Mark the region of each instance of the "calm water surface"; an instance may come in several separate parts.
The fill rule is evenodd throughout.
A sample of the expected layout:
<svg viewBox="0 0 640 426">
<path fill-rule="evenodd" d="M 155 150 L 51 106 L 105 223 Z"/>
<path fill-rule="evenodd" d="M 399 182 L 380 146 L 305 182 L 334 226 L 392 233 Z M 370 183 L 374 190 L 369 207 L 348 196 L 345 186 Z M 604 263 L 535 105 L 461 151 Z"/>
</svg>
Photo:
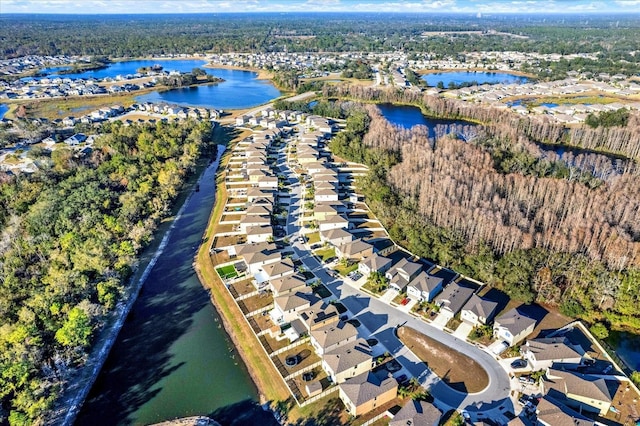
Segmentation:
<svg viewBox="0 0 640 426">
<path fill-rule="evenodd" d="M 184 416 L 209 414 L 218 409 L 249 401 L 248 406 L 255 406 L 257 391 L 249 376 L 246 368 L 223 330 L 219 316 L 209 301 L 209 297 L 193 270 L 192 263 L 214 202 L 216 164 L 206 170 L 200 185 L 201 189 L 190 198 L 182 216 L 177 221 L 166 247 L 145 283 L 142 291 L 77 419 L 77 425 L 146 424 Z"/>
<path fill-rule="evenodd" d="M 102 79 L 108 77 L 124 76 L 135 74 L 139 68 L 152 66 L 159 63 L 165 71 L 189 72 L 195 68 L 201 68 L 209 74 L 226 80 L 216 85 L 204 85 L 191 88 L 183 88 L 160 92 L 154 92 L 136 97 L 138 102 L 162 102 L 187 106 L 197 106 L 220 109 L 234 109 L 249 108 L 264 104 L 275 98 L 279 97 L 281 93 L 271 82 L 257 79 L 257 73 L 251 71 L 210 68 L 203 68 L 206 62 L 201 60 L 139 60 L 133 61 L 114 62 L 103 69 L 70 74 L 59 74 L 60 68 L 50 68 L 43 71 L 48 73 L 48 77 L 57 76 L 74 79 Z"/>
<path fill-rule="evenodd" d="M 525 83 L 529 81 L 528 77 L 514 75 L 507 73 L 491 72 L 481 71 L 477 72 L 469 71 L 453 71 L 449 72 L 431 73 L 422 76 L 421 78 L 427 82 L 429 86 L 435 86 L 441 81 L 443 82 L 445 89 L 452 82 L 457 85 L 465 83 L 476 82 L 479 84 L 493 84 L 502 83 L 506 84 L 515 83 Z"/>
<path fill-rule="evenodd" d="M 417 125 L 422 125 L 428 128 L 430 137 L 434 137 L 436 133 L 436 128 L 442 126 L 450 127 L 456 125 L 471 125 L 473 124 L 460 120 L 455 120 L 431 118 L 423 115 L 420 109 L 416 107 L 403 105 L 381 104 L 377 106 L 386 120 L 395 125 L 409 129 Z"/>
<path fill-rule="evenodd" d="M 148 102 L 157 103 L 162 102 L 187 106 L 198 106 L 221 109 L 236 109 L 249 108 L 260 105 L 280 96 L 281 92 L 274 87 L 269 81 L 257 79 L 257 73 L 242 70 L 220 69 L 205 69 L 209 74 L 222 78 L 224 82 L 213 85 L 205 85 L 189 88 L 183 88 L 160 92 L 154 92 L 136 97 L 137 102 Z"/>
<path fill-rule="evenodd" d="M 7 105 L 3 104 L 0 104 L 0 119 L 2 119 L 8 110 L 9 109 Z"/>
<path fill-rule="evenodd" d="M 137 60 L 131 61 L 114 62 L 110 64 L 105 68 L 97 70 L 92 70 L 69 74 L 59 74 L 63 70 L 70 67 L 62 67 L 50 68 L 42 70 L 49 77 L 59 76 L 63 78 L 80 79 L 102 79 L 108 77 L 125 76 L 131 74 L 135 74 L 139 68 L 152 66 L 158 64 L 162 66 L 163 70 L 170 71 L 190 72 L 194 68 L 202 68 L 206 63 L 206 61 L 200 60 Z"/>
</svg>

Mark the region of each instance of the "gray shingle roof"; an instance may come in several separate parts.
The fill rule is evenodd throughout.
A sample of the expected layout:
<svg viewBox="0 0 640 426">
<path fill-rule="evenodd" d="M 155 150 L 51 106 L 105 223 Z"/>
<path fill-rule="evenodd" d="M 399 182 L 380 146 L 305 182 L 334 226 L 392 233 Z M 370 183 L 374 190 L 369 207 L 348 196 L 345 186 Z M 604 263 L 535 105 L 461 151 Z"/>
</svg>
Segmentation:
<svg viewBox="0 0 640 426">
<path fill-rule="evenodd" d="M 323 355 L 324 360 L 334 373 L 337 374 L 341 373 L 349 369 L 368 361 L 372 362 L 372 356 L 371 349 L 365 340 L 360 338 L 355 341 L 343 344 Z"/>
<path fill-rule="evenodd" d="M 479 317 L 490 319 L 493 315 L 499 303 L 484 299 L 480 297 L 476 294 L 473 294 L 463 308 L 463 310 L 468 310 L 472 312 Z"/>
<path fill-rule="evenodd" d="M 392 377 L 380 376 L 370 371 L 349 379 L 339 385 L 342 389 L 345 395 L 354 403 L 356 407 L 398 386 L 397 381 Z"/>
<path fill-rule="evenodd" d="M 499 317 L 495 320 L 495 325 L 508 329 L 511 334 L 515 336 L 517 335 L 532 325 L 536 325 L 536 320 L 526 316 L 526 315 L 520 313 L 517 308 L 514 308 Z"/>
<path fill-rule="evenodd" d="M 318 343 L 321 347 L 326 348 L 340 342 L 345 341 L 350 338 L 357 336 L 357 329 L 352 324 L 342 321 L 337 324 L 331 324 L 311 331 L 311 335 Z"/>
<path fill-rule="evenodd" d="M 579 358 L 583 356 L 585 352 L 578 346 L 574 347 L 566 337 L 556 337 L 554 338 L 544 338 L 529 340 L 523 348 L 523 352 L 529 352 L 533 354 L 538 361 L 545 360 L 555 360 L 575 358 Z"/>
<path fill-rule="evenodd" d="M 432 426 L 438 423 L 443 413 L 433 405 L 425 401 L 409 400 L 409 402 L 397 413 L 389 424 L 389 426 Z"/>
</svg>

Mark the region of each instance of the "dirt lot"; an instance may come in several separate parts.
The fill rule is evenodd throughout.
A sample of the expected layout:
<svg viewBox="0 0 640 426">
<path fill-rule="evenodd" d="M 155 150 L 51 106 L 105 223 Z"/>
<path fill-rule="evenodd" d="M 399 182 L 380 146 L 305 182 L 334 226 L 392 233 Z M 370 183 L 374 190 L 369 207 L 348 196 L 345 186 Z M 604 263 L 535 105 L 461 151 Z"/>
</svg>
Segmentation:
<svg viewBox="0 0 640 426">
<path fill-rule="evenodd" d="M 250 293 L 256 290 L 255 286 L 252 283 L 253 279 L 248 279 L 231 284 L 230 289 L 231 293 L 236 297 Z"/>
<path fill-rule="evenodd" d="M 487 387 L 489 383 L 488 376 L 486 372 L 480 365 L 470 358 L 458 352 L 451 350 L 446 346 L 424 335 L 409 327 L 401 327 L 398 332 L 400 340 L 407 346 L 422 360 L 428 365 L 430 369 L 453 388 L 459 391 L 472 393 L 477 392 Z"/>
</svg>

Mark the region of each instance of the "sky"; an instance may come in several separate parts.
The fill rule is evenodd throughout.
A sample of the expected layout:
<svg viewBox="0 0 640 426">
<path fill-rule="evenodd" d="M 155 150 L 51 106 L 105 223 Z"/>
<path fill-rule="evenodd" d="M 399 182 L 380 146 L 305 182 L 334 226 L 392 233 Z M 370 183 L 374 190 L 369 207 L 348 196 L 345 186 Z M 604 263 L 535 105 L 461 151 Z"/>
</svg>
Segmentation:
<svg viewBox="0 0 640 426">
<path fill-rule="evenodd" d="M 93 14 L 154 13 L 184 13 L 293 12 L 368 12 L 471 13 L 475 14 L 508 13 L 596 13 L 600 12 L 631 13 L 640 13 L 640 0 L 0 0 L 0 14 L 21 13 Z"/>
</svg>

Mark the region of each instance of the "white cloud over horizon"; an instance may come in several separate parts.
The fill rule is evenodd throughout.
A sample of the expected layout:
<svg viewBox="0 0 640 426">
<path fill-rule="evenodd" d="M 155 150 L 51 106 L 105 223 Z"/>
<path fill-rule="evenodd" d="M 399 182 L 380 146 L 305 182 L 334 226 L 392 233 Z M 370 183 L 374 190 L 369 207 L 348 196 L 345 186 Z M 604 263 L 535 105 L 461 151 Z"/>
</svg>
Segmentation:
<svg viewBox="0 0 640 426">
<path fill-rule="evenodd" d="M 202 13 L 323 12 L 378 12 L 385 13 L 402 12 L 417 13 L 421 12 L 430 13 L 436 12 L 451 13 L 561 13 L 640 13 L 640 0 L 616 0 L 612 1 L 596 0 L 368 0 L 135 0 L 0 0 L 0 14 L 26 13 L 88 14 L 183 13 Z"/>
</svg>

